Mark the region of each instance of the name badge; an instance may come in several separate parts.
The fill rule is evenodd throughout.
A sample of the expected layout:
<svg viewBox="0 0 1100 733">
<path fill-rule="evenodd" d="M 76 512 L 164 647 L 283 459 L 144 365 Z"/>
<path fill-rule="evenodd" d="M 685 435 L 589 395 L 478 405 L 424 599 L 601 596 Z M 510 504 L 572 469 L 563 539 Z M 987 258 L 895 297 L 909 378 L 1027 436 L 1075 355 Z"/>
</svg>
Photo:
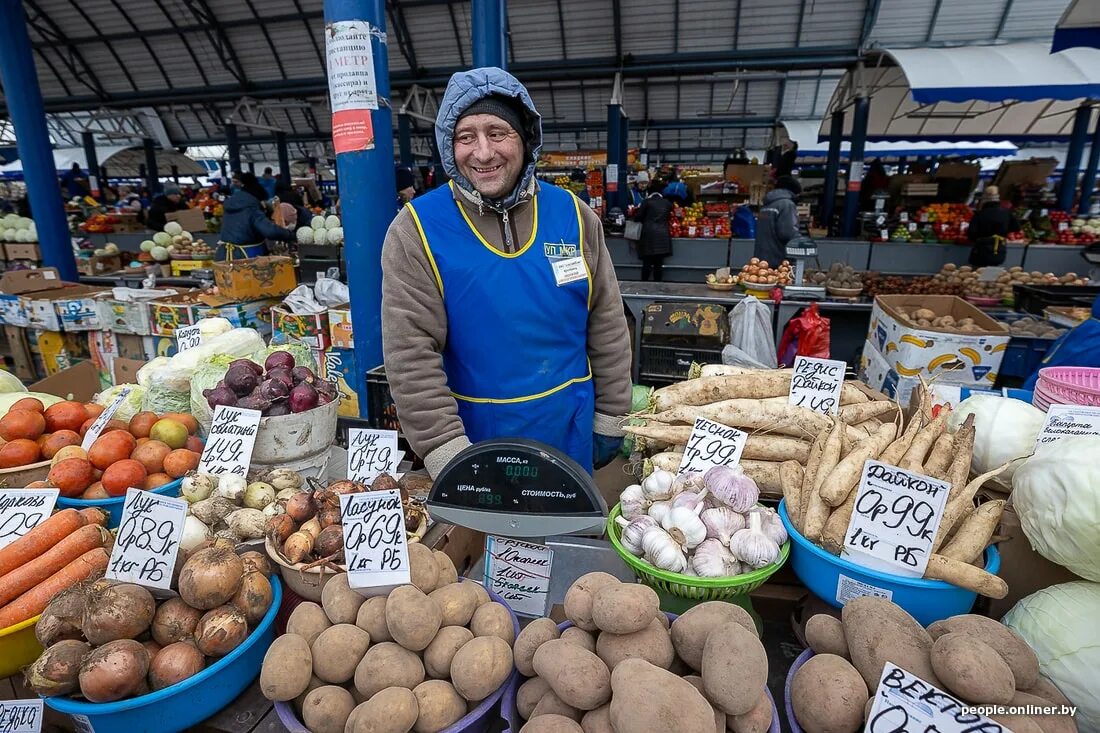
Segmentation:
<svg viewBox="0 0 1100 733">
<path fill-rule="evenodd" d="M 583 258 L 579 257 L 565 259 L 552 261 L 551 264 L 554 274 L 556 282 L 558 287 L 580 280 L 587 279 L 587 272 Z"/>
</svg>

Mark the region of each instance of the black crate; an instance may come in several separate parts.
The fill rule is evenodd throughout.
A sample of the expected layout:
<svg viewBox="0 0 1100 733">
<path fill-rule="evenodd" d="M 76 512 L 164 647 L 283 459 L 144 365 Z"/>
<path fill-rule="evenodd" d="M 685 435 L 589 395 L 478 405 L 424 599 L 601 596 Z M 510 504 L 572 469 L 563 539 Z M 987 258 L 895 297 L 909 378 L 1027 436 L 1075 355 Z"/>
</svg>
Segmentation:
<svg viewBox="0 0 1100 733">
<path fill-rule="evenodd" d="M 371 427 L 377 429 L 401 430 L 396 408 L 385 373 L 385 366 L 380 366 L 366 372 L 366 382 L 368 417 Z"/>
<path fill-rule="evenodd" d="M 343 262 L 338 260 L 327 260 L 301 259 L 299 262 L 299 281 L 304 284 L 312 284 L 316 282 L 319 277 L 327 277 L 329 268 L 338 268 L 339 272 L 339 280 L 346 282 L 346 271 Z"/>
<path fill-rule="evenodd" d="M 343 245 L 298 244 L 298 254 L 301 259 L 343 260 Z"/>
<path fill-rule="evenodd" d="M 1079 286 L 1065 285 L 1055 286 L 1013 285 L 1014 301 L 1016 310 L 1043 316 L 1046 306 L 1090 306 L 1093 300 L 1100 292 L 1100 286 Z"/>
<path fill-rule="evenodd" d="M 643 342 L 640 350 L 639 371 L 640 382 L 647 383 L 651 381 L 666 382 L 670 380 L 685 380 L 692 363 L 714 364 L 721 363 L 721 349 L 655 345 Z"/>
</svg>

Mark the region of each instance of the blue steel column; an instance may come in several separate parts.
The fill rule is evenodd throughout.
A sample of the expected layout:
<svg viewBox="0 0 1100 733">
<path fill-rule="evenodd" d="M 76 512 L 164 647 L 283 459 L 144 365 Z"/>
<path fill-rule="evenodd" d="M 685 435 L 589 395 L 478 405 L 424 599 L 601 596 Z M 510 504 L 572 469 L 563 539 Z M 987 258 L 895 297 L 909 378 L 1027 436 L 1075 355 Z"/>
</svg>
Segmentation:
<svg viewBox="0 0 1100 733">
<path fill-rule="evenodd" d="M 13 0 L 0 0 L 0 84 L 3 88 L 9 116 L 15 129 L 18 149 L 44 264 L 56 268 L 63 280 L 75 282 L 78 277 L 68 226 L 58 185 L 56 166 L 52 153 L 34 59 L 24 17 L 23 3 Z"/>
<path fill-rule="evenodd" d="M 289 153 L 286 132 L 276 132 L 276 140 L 279 170 L 279 174 L 285 184 L 289 185 L 291 181 L 291 169 L 289 159 Z"/>
<path fill-rule="evenodd" d="M 831 116 L 830 125 L 829 145 L 826 165 L 823 198 L 821 212 L 821 223 L 824 228 L 833 233 L 832 221 L 836 203 L 837 182 L 843 133 L 844 111 L 837 111 Z"/>
<path fill-rule="evenodd" d="M 401 167 L 410 168 L 414 166 L 411 137 L 411 118 L 406 114 L 398 114 L 398 123 L 399 157 Z"/>
<path fill-rule="evenodd" d="M 148 189 L 151 197 L 156 195 L 159 190 L 159 176 L 155 152 L 154 140 L 150 138 L 144 138 L 143 143 L 146 171 L 146 186 Z"/>
<path fill-rule="evenodd" d="M 94 138 L 94 133 L 90 131 L 83 131 L 81 135 L 83 148 L 85 153 L 86 161 L 86 167 L 88 174 L 90 190 L 93 197 L 101 200 L 101 190 L 106 184 L 105 180 L 101 181 L 100 176 L 100 171 Z"/>
<path fill-rule="evenodd" d="M 1088 137 L 1088 127 L 1093 109 L 1085 103 L 1076 109 L 1070 143 L 1068 148 L 1058 195 L 1058 208 L 1068 212 L 1072 206 L 1077 187 L 1077 181 L 1081 160 Z"/>
<path fill-rule="evenodd" d="M 1089 202 L 1094 192 L 1100 158 L 1100 121 L 1099 119 L 1096 128 L 1093 134 L 1087 166 L 1081 181 L 1081 196 L 1078 213 L 1081 217 L 1089 212 Z"/>
<path fill-rule="evenodd" d="M 473 0 L 471 10 L 473 67 L 483 67 L 492 66 L 507 70 L 506 37 L 506 23 L 507 19 L 506 0 Z"/>
<path fill-rule="evenodd" d="M 605 192 L 606 210 L 620 206 L 622 191 L 617 182 L 622 177 L 621 172 L 625 162 L 619 160 L 619 154 L 622 147 L 620 140 L 622 135 L 622 107 L 618 104 L 609 104 L 607 108 L 608 112 L 607 133 L 607 162 L 608 168 L 613 165 L 617 165 L 620 171 L 616 179 L 617 191 L 612 191 L 612 182 L 606 172 L 604 184 Z"/>
<path fill-rule="evenodd" d="M 628 183 L 629 134 L 629 119 L 624 113 L 620 120 L 620 135 L 618 155 L 619 163 L 618 187 L 620 194 L 620 205 L 625 214 L 627 207 L 632 203 L 632 198 L 629 194 Z"/>
<path fill-rule="evenodd" d="M 230 123 L 225 125 L 225 130 L 227 145 L 227 152 L 230 175 L 242 172 L 240 154 L 240 145 L 238 140 L 237 125 Z"/>
<path fill-rule="evenodd" d="M 862 171 L 869 114 L 870 99 L 866 97 L 860 97 L 855 100 L 853 124 L 850 147 L 850 170 L 858 167 L 860 171 L 860 181 L 854 181 L 853 176 L 849 174 L 848 185 L 845 200 L 845 206 L 842 232 L 843 236 L 852 237 L 856 235 L 863 172 Z"/>
<path fill-rule="evenodd" d="M 341 207 L 345 241 L 344 249 L 350 290 L 356 365 L 359 376 L 383 363 L 381 331 L 381 250 L 387 230 L 394 217 L 396 192 L 393 159 L 392 117 L 389 105 L 390 89 L 387 45 L 376 34 L 371 39 L 379 108 L 370 112 L 375 138 L 373 149 L 339 153 L 336 157 L 337 172 L 342 194 Z M 363 20 L 384 33 L 386 16 L 386 0 L 324 0 L 325 23 L 348 20 Z M 364 393 L 360 398 L 360 415 L 367 418 L 367 401 Z"/>
</svg>

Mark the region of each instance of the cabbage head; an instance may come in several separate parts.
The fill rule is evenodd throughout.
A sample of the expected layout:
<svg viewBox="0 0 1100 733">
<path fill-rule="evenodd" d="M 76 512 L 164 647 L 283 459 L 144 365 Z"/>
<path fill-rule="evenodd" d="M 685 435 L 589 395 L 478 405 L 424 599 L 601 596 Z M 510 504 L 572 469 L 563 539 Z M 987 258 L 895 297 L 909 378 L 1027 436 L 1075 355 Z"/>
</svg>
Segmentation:
<svg viewBox="0 0 1100 733">
<path fill-rule="evenodd" d="M 212 411 L 206 399 L 203 395 L 203 391 L 215 387 L 224 376 L 230 364 L 239 357 L 229 355 L 216 355 L 203 360 L 195 369 L 191 378 L 189 411 L 196 419 L 202 427 L 204 434 L 208 433 L 212 418 Z"/>
<path fill-rule="evenodd" d="M 277 351 L 286 351 L 293 356 L 296 366 L 304 366 L 310 369 L 316 374 L 318 366 L 313 350 L 304 344 L 298 343 L 289 343 L 285 344 L 272 345 L 258 351 L 250 358 L 262 366 L 265 362 L 268 356 Z"/>
<path fill-rule="evenodd" d="M 0 369 L 0 393 L 27 392 L 28 390 L 16 376 L 10 372 Z"/>
<path fill-rule="evenodd" d="M 128 386 L 132 390 L 116 411 L 113 418 L 127 422 L 142 409 L 146 389 L 137 384 L 123 384 L 111 387 L 99 393 L 94 399 L 95 403 L 104 407 L 108 407 L 121 391 Z"/>
<path fill-rule="evenodd" d="M 975 473 L 985 473 L 1011 460 L 1029 455 L 1033 452 L 1038 434 L 1045 422 L 1046 416 L 1042 411 L 1023 401 L 989 394 L 974 394 L 961 402 L 949 417 L 949 428 L 955 432 L 969 414 L 974 414 L 975 436 L 972 467 Z M 1007 468 L 996 480 L 1008 486 L 1019 464 Z"/>
</svg>

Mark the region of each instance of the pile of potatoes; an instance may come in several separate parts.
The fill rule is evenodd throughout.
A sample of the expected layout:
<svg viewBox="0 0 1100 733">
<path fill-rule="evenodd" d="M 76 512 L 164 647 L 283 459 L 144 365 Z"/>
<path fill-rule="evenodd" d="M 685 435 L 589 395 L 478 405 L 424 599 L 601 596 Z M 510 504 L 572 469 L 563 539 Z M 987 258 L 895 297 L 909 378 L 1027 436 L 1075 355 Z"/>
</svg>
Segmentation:
<svg viewBox="0 0 1100 733">
<path fill-rule="evenodd" d="M 1040 676 L 1038 657 L 1025 641 L 1012 630 L 989 617 L 967 614 L 935 622 L 925 629 L 897 604 L 881 598 L 860 597 L 845 605 L 839 620 L 827 614 L 816 615 L 806 623 L 806 640 L 815 655 L 796 671 L 791 682 L 790 701 L 800 727 L 808 733 L 842 733 L 860 730 L 873 705 L 873 695 L 887 661 L 972 705 L 1051 706 L 1072 704 L 1050 681 Z M 995 715 L 989 716 L 1015 733 L 1076 733 L 1076 727 L 1071 716 L 1039 715 Z"/>
<path fill-rule="evenodd" d="M 764 733 L 772 723 L 774 708 L 766 689 L 769 663 L 750 615 L 739 606 L 721 601 L 698 604 L 671 623 L 659 607 L 658 595 L 648 586 L 622 582 L 607 573 L 595 572 L 580 577 L 568 590 L 564 603 L 565 614 L 573 626 L 561 632 L 551 618 L 536 619 L 522 630 L 514 645 L 516 668 L 528 678 L 517 691 L 517 709 L 526 722 L 519 733 L 727 733 Z"/>
<path fill-rule="evenodd" d="M 260 678 L 261 692 L 272 701 L 293 701 L 306 726 L 314 733 L 434 733 L 449 727 L 507 682 L 513 671 L 514 616 L 506 606 L 492 601 L 483 586 L 473 581 L 459 582 L 455 566 L 446 554 L 415 542 L 409 545 L 412 584 L 393 589 L 388 595 L 365 598 L 349 588 L 347 573 L 335 576 L 323 587 L 321 604 L 302 602 L 288 618 L 286 634 L 276 639 L 264 658 Z"/>
</svg>

